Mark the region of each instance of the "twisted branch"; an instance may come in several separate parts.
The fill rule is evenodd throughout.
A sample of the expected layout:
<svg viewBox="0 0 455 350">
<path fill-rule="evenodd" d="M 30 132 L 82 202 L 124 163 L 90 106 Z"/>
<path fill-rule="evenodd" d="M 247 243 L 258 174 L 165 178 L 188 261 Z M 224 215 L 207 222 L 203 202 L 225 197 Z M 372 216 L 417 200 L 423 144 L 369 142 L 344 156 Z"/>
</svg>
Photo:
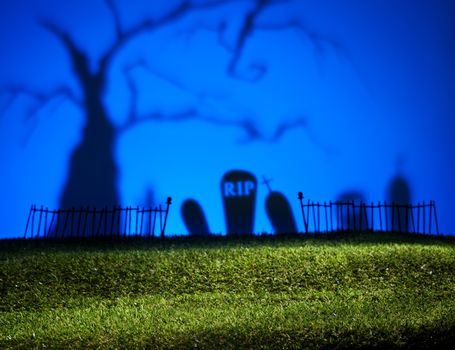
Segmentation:
<svg viewBox="0 0 455 350">
<path fill-rule="evenodd" d="M 117 39 L 107 52 L 104 54 L 100 60 L 100 69 L 104 70 L 108 67 L 115 55 L 129 43 L 129 41 L 144 33 L 151 32 L 178 20 L 193 11 L 205 10 L 215 8 L 228 2 L 228 0 L 215 0 L 204 3 L 192 3 L 189 1 L 184 1 L 178 6 L 164 16 L 156 20 L 146 19 L 132 27 L 126 30 L 121 28 L 118 10 L 113 3 L 114 0 L 106 0 L 108 7 L 113 15 L 115 23 L 116 23 Z"/>
<path fill-rule="evenodd" d="M 51 91 L 47 93 L 38 92 L 23 86 L 12 86 L 1 89 L 0 94 L 9 96 L 7 104 L 4 108 L 6 110 L 10 107 L 19 96 L 26 96 L 31 98 L 36 101 L 35 105 L 30 110 L 28 114 L 30 118 L 37 114 L 49 104 L 53 101 L 57 99 L 65 99 L 72 103 L 76 106 L 81 107 L 81 103 L 79 100 L 69 88 L 65 87 L 58 87 Z"/>
</svg>

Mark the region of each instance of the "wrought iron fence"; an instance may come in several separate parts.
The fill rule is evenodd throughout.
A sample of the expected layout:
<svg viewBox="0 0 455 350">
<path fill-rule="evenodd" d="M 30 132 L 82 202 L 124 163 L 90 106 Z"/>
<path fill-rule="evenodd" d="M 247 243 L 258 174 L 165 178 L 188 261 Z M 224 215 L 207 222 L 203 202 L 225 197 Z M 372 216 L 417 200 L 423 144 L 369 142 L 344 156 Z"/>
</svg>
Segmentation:
<svg viewBox="0 0 455 350">
<path fill-rule="evenodd" d="M 155 233 L 161 237 L 164 237 L 170 205 L 172 201 L 171 197 L 168 197 L 166 203 L 153 208 L 127 207 L 123 207 L 104 208 L 100 209 L 94 208 L 64 209 L 50 210 L 42 206 L 38 208 L 36 205 L 32 205 L 30 209 L 24 234 L 24 238 L 79 238 L 102 237 L 128 237 L 132 236 L 155 237 Z"/>
<path fill-rule="evenodd" d="M 362 201 L 357 202 L 353 201 L 331 201 L 322 203 L 311 201 L 304 202 L 302 193 L 299 191 L 298 198 L 300 203 L 304 226 L 305 233 L 319 233 L 341 231 L 351 231 L 355 232 L 366 231 L 401 232 L 430 234 L 434 233 L 439 234 L 439 227 L 435 201 L 424 202 L 415 204 L 402 204 L 382 202 L 368 204 Z"/>
</svg>

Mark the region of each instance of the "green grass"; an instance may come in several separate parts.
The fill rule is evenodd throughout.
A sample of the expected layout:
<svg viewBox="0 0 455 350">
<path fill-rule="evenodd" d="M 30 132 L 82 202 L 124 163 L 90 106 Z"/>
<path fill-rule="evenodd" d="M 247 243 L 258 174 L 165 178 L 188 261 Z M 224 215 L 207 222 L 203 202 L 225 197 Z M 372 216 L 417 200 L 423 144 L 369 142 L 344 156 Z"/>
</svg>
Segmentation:
<svg viewBox="0 0 455 350">
<path fill-rule="evenodd" d="M 364 233 L 310 238 L 299 236 L 261 237 L 245 239 L 227 239 L 222 237 L 194 240 L 179 238 L 164 240 L 89 241 L 77 242 L 0 240 L 0 348 L 195 348 L 271 348 L 282 349 L 305 348 L 420 348 L 449 347 L 455 340 L 455 239 L 448 237 L 411 236 L 394 234 L 368 234 Z"/>
</svg>

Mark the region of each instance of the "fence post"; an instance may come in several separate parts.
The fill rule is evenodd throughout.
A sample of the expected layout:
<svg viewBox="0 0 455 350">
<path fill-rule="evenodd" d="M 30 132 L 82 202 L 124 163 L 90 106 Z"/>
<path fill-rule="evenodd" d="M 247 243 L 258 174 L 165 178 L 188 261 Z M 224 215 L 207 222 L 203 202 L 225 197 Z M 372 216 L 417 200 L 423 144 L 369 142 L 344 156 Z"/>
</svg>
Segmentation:
<svg viewBox="0 0 455 350">
<path fill-rule="evenodd" d="M 395 201 L 392 201 L 392 205 L 391 222 L 391 229 L 392 233 L 394 231 L 395 215 Z"/>
<path fill-rule="evenodd" d="M 35 219 L 36 209 L 36 205 L 33 205 L 33 210 L 31 226 L 31 238 L 34 238 L 34 227 Z"/>
<path fill-rule="evenodd" d="M 374 204 L 375 203 L 371 202 L 371 212 L 370 210 L 371 214 L 371 230 L 372 232 L 376 231 L 374 229 Z"/>
<path fill-rule="evenodd" d="M 416 207 L 412 205 L 411 204 L 410 208 L 412 228 L 412 232 L 415 233 L 416 233 L 416 229 L 414 217 L 414 210 Z"/>
<path fill-rule="evenodd" d="M 306 219 L 304 210 L 303 199 L 304 197 L 302 192 L 298 192 L 298 198 L 300 202 L 302 214 L 303 219 L 304 223 L 305 233 L 308 233 L 308 225 Z"/>
<path fill-rule="evenodd" d="M 329 203 L 330 207 L 330 220 L 331 232 L 333 232 L 333 219 L 332 206 L 332 202 L 330 199 Z"/>
<path fill-rule="evenodd" d="M 152 234 L 152 237 L 155 237 L 155 228 L 157 217 L 158 209 L 156 206 L 155 208 L 152 212 L 152 210 L 150 210 L 150 219 L 153 211 L 153 221 L 152 232 L 151 230 Z"/>
<path fill-rule="evenodd" d="M 45 220 L 43 234 L 43 238 L 47 238 L 47 229 L 48 215 L 49 211 L 47 206 L 45 209 Z"/>
<path fill-rule="evenodd" d="M 359 220 L 359 231 L 362 232 L 363 228 L 363 220 L 362 205 L 362 201 L 360 201 L 359 206 L 360 219 Z"/>
<path fill-rule="evenodd" d="M 52 214 L 51 222 L 50 223 L 46 233 L 46 237 L 49 237 L 50 234 L 53 226 L 55 215 L 56 211 L 54 210 L 49 212 L 53 213 Z"/>
<path fill-rule="evenodd" d="M 325 200 L 324 202 L 324 206 L 325 216 L 326 232 L 327 234 L 329 231 L 328 223 L 327 210 L 327 204 Z"/>
<path fill-rule="evenodd" d="M 172 197 L 168 197 L 166 203 L 166 207 L 164 221 L 162 232 L 162 236 L 164 237 L 167 221 L 168 216 L 169 208 L 172 203 Z"/>
<path fill-rule="evenodd" d="M 352 209 L 353 226 L 353 231 L 355 232 L 357 231 L 356 218 L 355 202 L 353 199 L 351 203 Z M 349 203 L 348 204 L 349 206 Z"/>
<path fill-rule="evenodd" d="M 162 216 L 163 210 L 161 204 L 159 204 L 159 208 L 160 224 L 160 238 L 164 238 L 163 229 L 163 220 Z"/>
<path fill-rule="evenodd" d="M 101 236 L 101 229 L 103 222 L 104 212 L 104 208 L 99 211 L 100 215 L 99 221 L 98 222 L 98 226 L 96 236 L 99 237 Z M 103 235 L 104 237 L 104 234 Z"/>
<path fill-rule="evenodd" d="M 423 201 L 422 208 L 423 214 L 422 212 L 423 226 L 423 234 L 427 233 L 425 232 L 426 228 L 426 222 L 425 218 L 426 212 L 425 205 L 425 201 Z"/>
<path fill-rule="evenodd" d="M 65 219 L 62 232 L 62 237 L 64 237 L 64 235 L 65 235 L 68 222 L 69 216 L 70 216 L 70 212 L 67 208 L 67 210 L 62 210 L 63 213 L 66 213 Z"/>
<path fill-rule="evenodd" d="M 418 202 L 417 207 L 417 226 L 416 233 L 420 233 L 420 220 L 421 222 L 420 215 L 421 215 L 420 212 L 420 202 Z"/>
<path fill-rule="evenodd" d="M 33 205 L 31 205 L 29 212 L 29 214 L 27 220 L 26 227 L 24 233 L 24 239 L 27 238 L 27 234 L 30 221 L 33 209 Z"/>
<path fill-rule="evenodd" d="M 122 213 L 123 210 L 125 214 L 124 218 L 125 222 L 123 232 L 123 237 L 126 237 L 127 235 L 128 216 L 128 207 L 127 207 L 123 209 L 122 208 L 120 209 Z"/>
<path fill-rule="evenodd" d="M 363 208 L 365 216 L 366 230 L 366 231 L 370 231 L 370 227 L 369 222 L 367 210 L 367 205 L 364 201 L 363 206 Z"/>
<path fill-rule="evenodd" d="M 105 236 L 109 235 L 109 233 L 107 229 L 108 210 L 108 208 L 109 207 L 105 206 L 103 214 L 104 215 L 103 232 L 103 236 Z"/>
<path fill-rule="evenodd" d="M 82 205 L 78 211 L 79 216 L 78 220 L 77 231 L 77 236 L 80 237 L 81 235 L 81 231 L 80 231 L 82 215 L 83 211 L 83 208 Z"/>
<path fill-rule="evenodd" d="M 42 204 L 39 210 L 40 214 L 38 228 L 38 238 L 40 238 L 41 234 L 41 225 L 43 220 L 42 219 L 44 215 L 45 211 L 44 212 L 44 207 Z M 45 231 L 43 228 L 43 232 L 42 236 L 44 239 L 45 235 Z"/>
<path fill-rule="evenodd" d="M 440 234 L 439 229 L 438 221 L 437 217 L 437 213 L 436 208 L 435 201 L 433 201 L 432 206 L 432 208 L 434 212 L 435 221 L 436 229 L 436 233 L 439 235 Z"/>
<path fill-rule="evenodd" d="M 86 236 L 87 223 L 89 214 L 89 207 L 86 207 L 84 211 L 84 219 L 83 234 L 83 238 L 87 237 Z"/>
<path fill-rule="evenodd" d="M 316 232 L 316 220 L 315 207 L 315 203 L 316 202 L 312 201 L 311 205 L 313 217 L 313 232 Z"/>
<path fill-rule="evenodd" d="M 59 233 L 60 221 L 60 215 L 61 211 L 59 208 L 56 212 L 57 219 L 56 226 L 55 237 L 53 238 L 58 238 Z"/>
<path fill-rule="evenodd" d="M 111 220 L 110 233 L 111 238 L 112 237 L 114 237 L 115 233 L 114 224 L 115 226 L 115 215 L 116 209 L 114 205 L 112 208 L 111 214 L 112 216 Z"/>
<path fill-rule="evenodd" d="M 136 220 L 135 229 L 135 236 L 138 236 L 138 221 L 139 211 L 139 207 L 138 205 L 135 209 L 135 214 L 136 212 L 135 216 L 136 218 L 135 222 Z"/>
<path fill-rule="evenodd" d="M 385 228 L 386 226 L 385 232 L 389 232 L 389 228 L 388 225 L 389 227 L 388 216 L 388 208 L 387 201 L 384 201 L 384 205 L 385 221 Z"/>
<path fill-rule="evenodd" d="M 140 230 L 140 234 L 142 237 L 143 233 L 143 228 L 144 212 L 144 207 L 142 207 L 141 216 Z"/>
<path fill-rule="evenodd" d="M 410 224 L 409 226 L 409 213 L 410 207 L 409 202 L 406 206 L 406 213 L 405 232 L 408 233 L 409 233 L 410 229 L 409 228 Z"/>
<path fill-rule="evenodd" d="M 70 230 L 70 237 L 73 238 L 74 234 L 74 221 L 75 209 L 73 206 L 71 209 L 71 213 Z"/>
<path fill-rule="evenodd" d="M 400 232 L 404 231 L 402 230 L 401 217 L 402 206 L 399 204 L 397 204 L 397 211 L 399 232 Z"/>
<path fill-rule="evenodd" d="M 96 211 L 97 213 L 96 208 L 94 208 L 88 213 L 92 215 L 91 230 L 91 237 L 94 237 L 95 235 L 95 227 Z"/>
<path fill-rule="evenodd" d="M 309 200 L 308 199 L 307 206 L 307 219 L 308 229 L 308 233 L 311 233 L 310 226 L 310 220 L 312 215 L 311 215 L 314 210 L 313 206 L 312 205 L 313 202 Z M 315 228 L 314 222 L 313 224 L 313 228 Z"/>
<path fill-rule="evenodd" d="M 42 204 L 39 210 L 38 210 L 40 214 L 39 216 L 38 225 L 37 234 L 37 238 L 41 237 L 40 236 L 40 232 L 42 219 L 43 211 L 43 206 Z"/>
<path fill-rule="evenodd" d="M 321 233 L 321 218 L 320 214 L 321 208 L 321 203 L 317 202 L 316 207 L 317 205 L 318 211 L 318 233 Z"/>
<path fill-rule="evenodd" d="M 338 199 L 337 201 L 337 223 L 338 231 L 343 231 L 343 216 L 341 212 L 341 203 Z"/>
</svg>

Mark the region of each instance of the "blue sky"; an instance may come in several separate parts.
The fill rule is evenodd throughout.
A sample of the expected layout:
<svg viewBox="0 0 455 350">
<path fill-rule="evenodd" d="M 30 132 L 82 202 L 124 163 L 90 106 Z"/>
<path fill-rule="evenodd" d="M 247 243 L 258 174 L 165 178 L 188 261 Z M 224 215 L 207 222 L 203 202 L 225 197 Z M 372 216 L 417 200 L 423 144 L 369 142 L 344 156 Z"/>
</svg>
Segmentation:
<svg viewBox="0 0 455 350">
<path fill-rule="evenodd" d="M 233 54 L 221 45 L 219 34 L 212 29 L 225 25 L 222 41 L 232 46 L 245 15 L 252 7 L 253 2 L 237 1 L 206 11 L 197 11 L 148 35 L 142 35 L 131 42 L 114 61 L 109 73 L 104 103 L 112 123 L 120 128 L 125 122 L 131 107 L 131 91 L 124 73 L 126 67 L 139 61 L 147 63 L 130 71 L 130 76 L 137 90 L 137 115 L 153 113 L 164 116 L 162 121 L 139 121 L 118 133 L 114 153 L 119 171 L 118 188 L 123 205 L 142 205 L 149 190 L 158 203 L 172 195 L 174 202 L 169 221 L 169 232 L 187 232 L 180 217 L 180 205 L 187 197 L 197 200 L 205 210 L 212 232 L 225 232 L 220 186 L 222 175 L 232 169 L 241 169 L 273 179 L 272 188 L 282 192 L 289 198 L 301 230 L 302 224 L 295 193 L 302 190 L 307 198 L 323 201 L 334 200 L 347 191 L 361 191 L 368 202 L 386 199 L 388 182 L 399 173 L 406 178 L 411 189 L 412 201 L 436 200 L 441 230 L 446 233 L 455 233 L 452 201 L 455 197 L 453 160 L 455 121 L 455 36 L 455 3 L 451 1 L 327 1 L 293 1 L 271 6 L 257 19 L 257 28 L 248 39 L 238 64 L 238 71 L 248 77 L 251 64 L 267 67 L 266 73 L 254 82 L 229 76 L 227 69 Z M 56 207 L 68 174 L 70 155 L 81 141 L 85 115 L 79 107 L 63 99 L 55 99 L 32 114 L 37 101 L 23 94 L 12 98 L 11 86 L 45 93 L 65 84 L 78 97 L 81 92 L 73 73 L 67 53 L 55 36 L 40 25 L 39 19 L 49 19 L 74 37 L 76 42 L 90 57 L 94 70 L 98 59 L 114 40 L 114 21 L 104 1 L 19 0 L 2 4 L 0 14 L 0 165 L 0 237 L 22 236 L 29 205 L 34 204 Z M 154 2 L 117 0 L 123 28 L 128 28 L 144 18 L 160 18 L 177 5 L 178 1 Z M 263 186 L 258 188 L 255 231 L 259 232 L 272 230 L 263 208 L 267 190 Z M 176 122 L 165 118 L 193 107 L 202 118 Z M 244 129 L 229 124 L 246 121 L 255 126 L 262 138 L 250 140 Z M 300 121 L 301 126 L 290 129 L 276 140 L 273 136 L 279 125 Z M 305 26 L 306 32 L 286 25 L 297 21 Z"/>
</svg>

